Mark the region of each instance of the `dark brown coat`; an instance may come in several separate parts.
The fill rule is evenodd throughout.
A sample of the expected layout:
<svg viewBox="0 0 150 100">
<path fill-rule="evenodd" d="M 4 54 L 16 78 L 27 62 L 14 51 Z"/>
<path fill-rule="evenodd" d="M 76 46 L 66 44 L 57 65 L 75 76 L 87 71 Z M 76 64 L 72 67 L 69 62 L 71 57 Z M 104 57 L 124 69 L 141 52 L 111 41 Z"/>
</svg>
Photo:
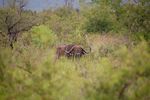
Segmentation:
<svg viewBox="0 0 150 100">
<path fill-rule="evenodd" d="M 82 48 L 83 47 L 79 45 L 75 45 L 68 51 L 67 49 L 66 53 L 74 57 L 80 57 L 88 53 Z"/>
<path fill-rule="evenodd" d="M 88 53 L 81 47 L 83 46 L 72 44 L 68 44 L 70 45 L 61 45 L 57 47 L 56 52 L 56 59 L 58 59 L 62 56 L 65 56 L 69 58 L 70 57 L 80 57 Z"/>
<path fill-rule="evenodd" d="M 65 56 L 70 57 L 70 54 L 66 52 L 69 52 L 70 50 L 74 45 L 72 44 L 68 44 L 70 45 L 61 45 L 56 48 L 56 59 L 58 59 L 62 56 Z"/>
</svg>

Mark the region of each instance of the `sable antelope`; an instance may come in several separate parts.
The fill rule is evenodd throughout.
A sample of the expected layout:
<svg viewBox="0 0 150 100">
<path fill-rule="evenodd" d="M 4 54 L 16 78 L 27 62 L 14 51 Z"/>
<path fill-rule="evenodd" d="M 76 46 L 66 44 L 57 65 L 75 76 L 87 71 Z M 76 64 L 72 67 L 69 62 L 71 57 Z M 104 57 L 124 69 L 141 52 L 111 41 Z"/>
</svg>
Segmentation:
<svg viewBox="0 0 150 100">
<path fill-rule="evenodd" d="M 70 55 L 74 57 L 80 57 L 88 53 L 82 48 L 83 47 L 79 45 L 75 45 L 68 51 L 69 50 L 65 51 L 65 52 Z"/>
<path fill-rule="evenodd" d="M 56 52 L 56 59 L 58 59 L 62 56 L 66 56 L 69 57 L 70 55 L 71 54 L 67 53 L 74 45 L 72 44 L 68 44 L 70 45 L 61 45 L 57 47 Z"/>
<path fill-rule="evenodd" d="M 56 59 L 58 59 L 62 56 L 71 57 L 80 57 L 88 53 L 81 47 L 83 46 L 72 44 L 68 44 L 70 45 L 61 45 L 57 47 L 56 54 Z"/>
</svg>

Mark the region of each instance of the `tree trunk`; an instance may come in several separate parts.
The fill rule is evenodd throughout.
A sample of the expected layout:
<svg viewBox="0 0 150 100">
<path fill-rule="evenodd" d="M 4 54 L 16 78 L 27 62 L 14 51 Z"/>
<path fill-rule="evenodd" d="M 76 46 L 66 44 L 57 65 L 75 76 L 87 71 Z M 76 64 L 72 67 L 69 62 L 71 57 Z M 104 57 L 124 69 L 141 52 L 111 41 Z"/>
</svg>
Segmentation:
<svg viewBox="0 0 150 100">
<path fill-rule="evenodd" d="M 17 42 L 17 33 L 13 32 L 8 32 L 9 44 L 12 49 L 13 49 L 13 45 L 16 40 Z"/>
</svg>

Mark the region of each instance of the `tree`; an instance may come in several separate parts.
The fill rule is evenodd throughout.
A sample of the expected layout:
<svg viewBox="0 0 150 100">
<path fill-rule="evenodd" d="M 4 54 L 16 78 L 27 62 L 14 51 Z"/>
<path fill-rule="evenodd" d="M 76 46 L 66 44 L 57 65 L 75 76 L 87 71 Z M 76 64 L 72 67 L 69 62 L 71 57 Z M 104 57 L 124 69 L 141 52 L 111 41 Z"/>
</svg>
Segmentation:
<svg viewBox="0 0 150 100">
<path fill-rule="evenodd" d="M 129 31 L 129 32 L 138 36 L 139 36 L 143 35 L 145 38 L 146 39 L 150 38 L 149 32 L 150 32 L 149 26 L 150 27 L 149 17 L 150 5 L 148 0 L 139 0 L 139 1 L 135 3 L 127 2 L 126 4 L 122 5 L 120 12 L 120 16 L 119 17 L 120 23 L 122 23 Z"/>
<path fill-rule="evenodd" d="M 8 6 L 4 8 L 0 9 L 0 16 L 1 14 L 0 19 L 0 30 L 2 30 L 2 32 L 7 33 L 7 34 L 9 41 L 11 47 L 13 48 L 13 43 L 16 41 L 19 34 L 20 33 L 24 31 L 26 31 L 32 28 L 32 26 L 33 26 L 37 25 L 38 21 L 38 16 L 37 18 L 36 14 L 31 11 L 28 11 L 24 10 L 25 5 L 26 7 L 27 1 L 28 0 L 8 0 L 7 2 Z"/>
<path fill-rule="evenodd" d="M 108 32 L 114 30 L 115 32 L 114 28 L 117 27 L 116 15 L 115 14 L 112 8 L 112 6 L 110 6 L 109 2 L 104 1 L 106 0 L 100 0 L 102 1 L 96 0 L 98 1 L 92 1 L 95 2 L 94 5 L 91 5 L 91 9 L 87 12 L 86 17 L 87 19 L 85 23 L 84 28 L 87 32 Z"/>
<path fill-rule="evenodd" d="M 74 0 L 65 0 L 65 6 L 71 8 L 73 7 L 73 4 Z"/>
</svg>

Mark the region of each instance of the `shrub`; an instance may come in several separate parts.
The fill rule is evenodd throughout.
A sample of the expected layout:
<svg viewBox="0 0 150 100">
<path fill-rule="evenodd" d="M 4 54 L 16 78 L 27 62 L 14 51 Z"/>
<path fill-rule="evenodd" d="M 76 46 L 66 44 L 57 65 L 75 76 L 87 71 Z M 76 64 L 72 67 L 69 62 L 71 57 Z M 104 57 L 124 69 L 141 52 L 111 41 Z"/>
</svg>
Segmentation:
<svg viewBox="0 0 150 100">
<path fill-rule="evenodd" d="M 32 28 L 30 32 L 33 43 L 37 44 L 38 46 L 42 46 L 43 45 L 44 46 L 46 45 L 49 46 L 47 45 L 51 46 L 55 44 L 56 40 L 56 38 L 57 38 L 55 33 L 50 29 L 46 26 L 44 25 L 39 25 L 41 26 L 36 26 Z"/>
<path fill-rule="evenodd" d="M 17 100 L 24 99 L 44 99 L 48 100 L 50 99 L 57 100 L 61 99 L 86 100 L 100 99 L 105 100 L 123 100 L 127 99 L 132 100 L 136 100 L 140 98 L 140 100 L 144 100 L 148 98 L 150 89 L 149 88 L 149 80 L 150 74 L 149 72 L 150 68 L 150 64 L 148 60 L 150 59 L 150 49 L 148 43 L 144 41 L 140 43 L 129 49 L 125 46 L 123 46 L 113 52 L 113 54 L 110 52 L 109 56 L 103 57 L 94 57 L 90 54 L 83 57 L 79 59 L 67 59 L 63 57 L 54 63 L 54 51 L 53 47 L 49 52 L 49 48 L 45 49 L 41 49 L 31 45 L 27 46 L 23 49 L 21 51 L 17 51 L 20 46 L 11 50 L 6 48 L 1 49 L 0 56 L 0 98 L 3 99 L 19 99 Z"/>
<path fill-rule="evenodd" d="M 112 7 L 110 7 L 106 5 L 100 4 L 102 5 L 98 5 L 96 6 L 91 8 L 86 15 L 87 21 L 85 23 L 84 27 L 87 32 L 108 32 L 114 30 L 114 27 L 115 29 L 117 25 L 116 18 L 115 14 L 111 8 Z"/>
<path fill-rule="evenodd" d="M 54 12 L 46 11 L 46 12 L 43 17 L 45 18 L 43 19 L 47 20 L 43 23 L 46 25 L 50 27 L 50 29 L 51 29 L 59 36 L 63 34 L 63 35 L 66 34 L 64 35 L 69 34 L 73 34 L 76 29 L 80 29 L 79 28 L 81 25 L 82 20 L 80 14 L 75 11 L 75 10 L 63 7 L 62 8 L 58 8 L 53 11 Z"/>
</svg>

